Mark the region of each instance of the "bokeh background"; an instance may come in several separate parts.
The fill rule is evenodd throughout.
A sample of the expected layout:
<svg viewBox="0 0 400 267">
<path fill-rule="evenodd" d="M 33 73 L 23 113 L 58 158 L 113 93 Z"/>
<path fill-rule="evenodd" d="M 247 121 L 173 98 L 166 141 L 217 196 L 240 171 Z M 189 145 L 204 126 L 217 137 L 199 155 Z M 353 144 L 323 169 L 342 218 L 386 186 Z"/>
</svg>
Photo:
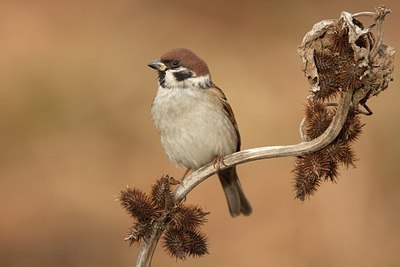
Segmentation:
<svg viewBox="0 0 400 267">
<path fill-rule="evenodd" d="M 342 10 L 353 12 L 373 10 L 382 3 L 393 10 L 385 22 L 385 42 L 399 49 L 400 4 L 397 0 L 367 1 L 176 1 L 135 0 L 127 1 L 1 1 L 0 5 L 0 266 L 134 266 L 139 249 L 123 241 L 131 222 L 116 200 L 120 190 L 128 185 L 148 191 L 154 180 L 164 173 L 180 177 L 184 170 L 173 166 L 164 154 L 150 120 L 150 105 L 156 90 L 156 74 L 145 65 L 171 48 L 184 47 L 192 49 L 208 63 L 215 83 L 223 89 L 234 109 L 241 133 L 243 148 L 273 145 L 293 144 L 299 142 L 298 128 L 308 93 L 308 84 L 301 71 L 301 63 L 296 50 L 306 32 L 321 19 L 338 18 Z M 363 117 L 364 133 L 355 145 L 358 159 L 357 168 L 342 169 L 338 184 L 324 183 L 314 197 L 303 203 L 294 199 L 292 184 L 294 158 L 283 158 L 248 163 L 238 167 L 242 182 L 255 211 L 251 217 L 230 218 L 217 177 L 209 178 L 188 196 L 187 202 L 199 204 L 211 213 L 203 230 L 209 237 L 210 255 L 182 262 L 168 256 L 159 245 L 152 266 L 400 266 L 400 141 L 399 76 L 395 74 L 395 80 L 380 96 L 370 100 L 369 105 L 375 113 L 370 117 Z"/>
</svg>

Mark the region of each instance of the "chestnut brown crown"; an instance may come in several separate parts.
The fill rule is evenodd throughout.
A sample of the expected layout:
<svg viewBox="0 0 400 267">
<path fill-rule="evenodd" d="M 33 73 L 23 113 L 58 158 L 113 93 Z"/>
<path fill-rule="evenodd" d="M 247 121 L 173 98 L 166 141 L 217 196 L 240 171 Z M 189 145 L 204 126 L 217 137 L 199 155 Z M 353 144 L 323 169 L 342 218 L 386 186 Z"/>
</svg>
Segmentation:
<svg viewBox="0 0 400 267">
<path fill-rule="evenodd" d="M 184 48 L 177 48 L 167 52 L 161 56 L 160 61 L 168 66 L 182 66 L 194 72 L 198 76 L 204 76 L 209 74 L 209 70 L 207 64 L 199 57 L 195 53 L 188 49 Z"/>
</svg>

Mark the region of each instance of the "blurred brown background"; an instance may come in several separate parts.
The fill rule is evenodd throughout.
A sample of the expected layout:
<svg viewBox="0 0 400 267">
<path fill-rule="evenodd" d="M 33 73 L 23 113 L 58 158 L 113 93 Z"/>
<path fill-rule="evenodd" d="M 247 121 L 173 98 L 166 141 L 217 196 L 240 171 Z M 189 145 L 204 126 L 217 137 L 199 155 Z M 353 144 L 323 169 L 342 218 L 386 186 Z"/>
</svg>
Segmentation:
<svg viewBox="0 0 400 267">
<path fill-rule="evenodd" d="M 298 129 L 308 89 L 296 50 L 306 32 L 318 21 L 328 18 L 337 18 L 342 10 L 353 12 L 374 10 L 381 3 L 392 9 L 385 23 L 385 42 L 399 49 L 400 4 L 396 1 L 241 1 L 79 1 L 3 1 L 0 7 L 0 266 L 134 266 L 139 246 L 130 247 L 123 240 L 131 221 L 115 200 L 120 190 L 128 185 L 148 190 L 155 179 L 164 173 L 180 177 L 184 170 L 173 166 L 164 155 L 150 118 L 150 105 L 156 90 L 156 73 L 145 65 L 171 48 L 184 47 L 192 49 L 209 64 L 214 80 L 225 92 L 234 110 L 241 131 L 243 148 L 271 145 L 293 144 L 299 141 Z M 400 141 L 399 76 L 379 97 L 371 99 L 369 105 L 375 113 L 370 117 L 362 117 L 365 124 L 364 133 L 355 146 L 359 160 L 356 169 L 342 170 L 338 184 L 324 183 L 314 198 L 304 203 L 294 200 L 292 185 L 293 157 L 254 162 L 238 166 L 242 182 L 254 208 L 254 214 L 247 218 L 230 218 L 218 179 L 214 177 L 206 181 L 190 194 L 187 201 L 201 205 L 211 213 L 203 230 L 209 237 L 210 255 L 181 262 L 167 256 L 159 246 L 152 266 L 400 266 Z"/>
</svg>

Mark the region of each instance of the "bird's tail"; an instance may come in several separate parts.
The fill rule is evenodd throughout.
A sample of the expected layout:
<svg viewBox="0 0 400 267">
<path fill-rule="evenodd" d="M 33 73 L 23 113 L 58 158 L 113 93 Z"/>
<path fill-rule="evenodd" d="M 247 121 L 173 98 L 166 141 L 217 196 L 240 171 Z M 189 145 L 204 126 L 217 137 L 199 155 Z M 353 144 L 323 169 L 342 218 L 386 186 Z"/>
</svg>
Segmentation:
<svg viewBox="0 0 400 267">
<path fill-rule="evenodd" d="M 234 167 L 223 170 L 221 170 L 218 174 L 221 183 L 226 197 L 230 213 L 232 217 L 237 216 L 241 214 L 248 216 L 252 213 L 252 208 L 250 203 L 247 199 L 244 193 L 239 180 L 235 167 Z"/>
</svg>

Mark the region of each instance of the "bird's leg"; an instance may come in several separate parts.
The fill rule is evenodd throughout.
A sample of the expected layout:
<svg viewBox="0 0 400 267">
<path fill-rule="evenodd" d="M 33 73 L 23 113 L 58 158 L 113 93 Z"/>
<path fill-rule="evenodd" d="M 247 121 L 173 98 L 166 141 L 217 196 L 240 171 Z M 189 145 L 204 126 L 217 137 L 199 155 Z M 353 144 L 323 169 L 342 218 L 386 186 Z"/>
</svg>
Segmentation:
<svg viewBox="0 0 400 267">
<path fill-rule="evenodd" d="M 213 167 L 218 170 L 217 171 L 218 173 L 221 167 L 221 165 L 226 166 L 224 162 L 224 156 L 216 156 L 216 157 L 213 161 Z"/>
</svg>

